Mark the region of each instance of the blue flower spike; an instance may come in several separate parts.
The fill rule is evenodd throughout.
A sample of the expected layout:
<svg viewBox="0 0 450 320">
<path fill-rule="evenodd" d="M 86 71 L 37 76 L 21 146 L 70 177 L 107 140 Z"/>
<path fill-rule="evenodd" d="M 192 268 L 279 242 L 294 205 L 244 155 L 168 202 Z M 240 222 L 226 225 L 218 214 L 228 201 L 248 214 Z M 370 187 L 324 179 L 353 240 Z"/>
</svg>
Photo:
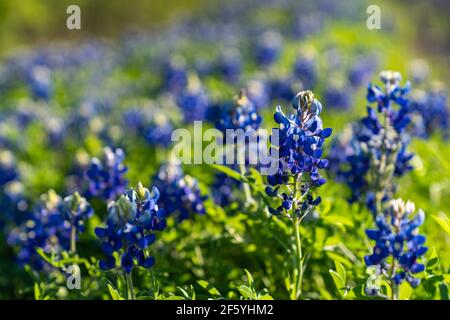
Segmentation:
<svg viewBox="0 0 450 320">
<path fill-rule="evenodd" d="M 279 163 L 277 172 L 267 177 L 268 185 L 265 192 L 271 197 L 281 199 L 281 206 L 268 209 L 273 214 L 286 214 L 292 218 L 291 209 L 295 208 L 294 214 L 299 218 L 304 216 L 320 203 L 320 197 L 313 198 L 312 190 L 326 183 L 326 179 L 318 171 L 327 167 L 329 161 L 323 158 L 322 146 L 327 138 L 331 136 L 332 128 L 323 128 L 320 116 L 322 109 L 322 104 L 316 99 L 311 91 L 304 91 L 297 94 L 292 101 L 294 112 L 291 116 L 285 115 L 279 105 L 274 115 L 275 122 L 279 124 L 279 144 L 271 147 L 277 149 Z"/>
<path fill-rule="evenodd" d="M 156 237 L 155 232 L 164 230 L 166 223 L 164 210 L 159 208 L 157 203 L 159 198 L 159 190 L 153 186 L 151 191 L 138 183 L 136 188 L 130 190 L 119 197 L 117 201 L 111 201 L 108 205 L 108 215 L 106 227 L 100 227 L 95 229 L 95 235 L 103 241 L 101 246 L 106 258 L 100 261 L 99 265 L 102 270 L 109 270 L 115 268 L 117 263 L 115 253 L 120 259 L 119 265 L 123 270 L 127 274 L 131 273 L 132 269 L 137 266 L 148 268 L 153 266 L 155 259 L 148 255 L 148 247 L 155 241 Z"/>
<path fill-rule="evenodd" d="M 108 201 L 114 199 L 125 191 L 128 183 L 124 176 L 127 171 L 127 167 L 123 163 L 125 158 L 125 154 L 123 150 L 119 148 L 114 150 L 109 147 L 105 147 L 103 151 L 103 155 L 101 159 L 95 158 L 92 159 L 87 169 L 85 174 L 88 184 L 87 196 L 92 197 L 98 197 Z"/>
<path fill-rule="evenodd" d="M 395 295 L 395 288 L 406 280 L 413 288 L 418 286 L 421 280 L 414 275 L 421 272 L 425 269 L 424 265 L 420 262 L 420 258 L 427 252 L 428 248 L 424 246 L 426 238 L 418 233 L 418 228 L 423 224 L 425 217 L 424 211 L 418 210 L 415 215 L 415 204 L 409 201 L 405 202 L 401 199 L 390 200 L 387 210 L 378 214 L 376 218 L 376 229 L 371 229 L 365 230 L 368 238 L 375 241 L 375 245 L 373 249 L 373 253 L 364 257 L 365 262 L 367 266 L 375 266 L 378 270 L 379 274 L 386 276 L 392 283 L 393 298 L 397 298 Z"/>
</svg>

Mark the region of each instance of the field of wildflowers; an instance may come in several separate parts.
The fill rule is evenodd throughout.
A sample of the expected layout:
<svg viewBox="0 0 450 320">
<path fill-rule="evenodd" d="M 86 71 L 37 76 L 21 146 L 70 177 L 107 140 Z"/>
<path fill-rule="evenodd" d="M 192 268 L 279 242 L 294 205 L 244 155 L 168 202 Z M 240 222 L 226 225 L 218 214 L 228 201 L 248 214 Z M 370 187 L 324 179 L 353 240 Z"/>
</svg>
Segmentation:
<svg viewBox="0 0 450 320">
<path fill-rule="evenodd" d="M 3 55 L 0 65 L 0 299 L 104 299 L 181 300 L 204 299 L 449 299 L 450 273 L 450 146 L 450 110 L 447 98 L 448 60 L 430 54 L 431 58 L 414 46 L 412 31 L 418 26 L 397 7 L 381 7 L 381 29 L 371 30 L 366 23 L 368 2 L 362 1 L 327 1 L 249 0 L 222 4 L 144 31 L 126 32 L 113 41 L 91 36 L 78 40 L 30 46 Z M 262 129 L 270 132 L 267 142 L 270 160 L 276 164 L 267 175 L 262 164 L 252 162 L 252 141 L 239 145 L 227 140 L 225 146 L 238 156 L 233 163 L 187 163 L 177 156 L 173 133 L 179 130 L 200 144 L 200 153 L 193 146 L 192 157 L 202 154 L 208 144 L 203 133 L 211 129 L 219 136 L 238 129 L 259 140 Z M 201 122 L 202 130 L 199 137 L 195 124 Z"/>
</svg>

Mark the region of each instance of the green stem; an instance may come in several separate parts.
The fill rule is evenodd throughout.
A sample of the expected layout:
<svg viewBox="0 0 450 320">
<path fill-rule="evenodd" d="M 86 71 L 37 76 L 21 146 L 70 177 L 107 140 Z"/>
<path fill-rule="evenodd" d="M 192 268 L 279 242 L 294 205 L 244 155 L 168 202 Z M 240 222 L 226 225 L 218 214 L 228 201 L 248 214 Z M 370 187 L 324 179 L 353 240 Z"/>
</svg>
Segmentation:
<svg viewBox="0 0 450 320">
<path fill-rule="evenodd" d="M 390 274 L 391 282 L 391 300 L 397 300 L 398 298 L 398 287 L 395 282 L 394 280 L 395 270 L 395 258 L 393 258 L 393 260 L 391 268 L 391 276 Z"/>
<path fill-rule="evenodd" d="M 300 229 L 300 225 L 301 219 L 297 216 L 296 212 L 297 206 L 294 200 L 292 211 L 292 218 L 294 229 L 295 238 L 296 256 L 296 260 L 297 264 L 296 269 L 298 270 L 294 270 L 293 274 L 295 274 L 294 298 L 297 299 L 299 298 L 302 292 L 303 265 L 303 257 L 301 245 Z M 294 185 L 293 196 L 295 200 L 297 198 L 298 188 L 298 182 L 302 174 L 296 174 L 294 178 Z"/>
<path fill-rule="evenodd" d="M 297 300 L 300 296 L 302 292 L 303 267 L 303 257 L 301 245 L 300 228 L 300 221 L 299 221 L 296 216 L 293 221 L 294 225 L 294 229 L 296 244 L 297 263 L 297 267 L 298 269 L 296 274 L 295 289 L 295 297 Z"/>
<path fill-rule="evenodd" d="M 243 183 L 244 195 L 245 193 L 246 200 L 248 205 L 252 205 L 255 204 L 255 200 L 253 198 L 251 194 L 251 191 L 249 186 L 248 183 Z M 239 167 L 241 175 L 245 175 L 246 173 L 246 169 L 243 157 L 240 157 L 239 163 Z M 240 156 L 239 150 L 238 153 Z"/>
<path fill-rule="evenodd" d="M 132 271 L 129 272 L 131 273 L 125 273 L 126 277 L 128 293 L 128 299 L 131 300 L 135 300 L 136 298 L 135 296 L 133 283 L 132 276 Z"/>
<path fill-rule="evenodd" d="M 71 237 L 70 246 L 70 250 L 72 253 L 76 253 L 76 228 L 77 227 L 73 226 L 71 228 Z"/>
</svg>

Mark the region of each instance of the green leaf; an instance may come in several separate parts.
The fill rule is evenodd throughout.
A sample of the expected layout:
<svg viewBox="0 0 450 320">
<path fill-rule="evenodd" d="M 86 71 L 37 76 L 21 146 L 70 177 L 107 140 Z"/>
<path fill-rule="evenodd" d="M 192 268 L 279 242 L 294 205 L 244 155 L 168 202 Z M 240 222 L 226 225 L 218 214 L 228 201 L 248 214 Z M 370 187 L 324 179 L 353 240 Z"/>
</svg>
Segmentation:
<svg viewBox="0 0 450 320">
<path fill-rule="evenodd" d="M 337 261 L 342 264 L 349 268 L 353 267 L 352 266 L 352 262 L 350 261 L 345 257 L 344 257 L 337 253 L 330 251 L 326 251 L 327 256 L 334 261 Z"/>
<path fill-rule="evenodd" d="M 246 269 L 244 269 L 244 270 L 246 274 L 248 284 L 250 287 L 254 287 L 253 286 L 254 281 L 252 276 L 248 270 Z"/>
<path fill-rule="evenodd" d="M 354 226 L 353 221 L 347 217 L 334 214 L 329 214 L 331 215 L 326 215 L 322 217 L 323 220 L 328 223 L 336 225 L 340 227 L 350 227 L 350 228 Z"/>
<path fill-rule="evenodd" d="M 159 300 L 186 300 L 183 297 L 174 295 L 170 295 L 172 296 L 165 297 Z"/>
<path fill-rule="evenodd" d="M 447 234 L 448 235 L 450 236 L 450 220 L 448 217 L 444 216 L 440 216 L 432 215 L 432 217 L 441 227 Z"/>
<path fill-rule="evenodd" d="M 426 266 L 427 270 L 432 270 L 439 267 L 440 265 L 440 259 L 438 255 L 435 247 L 433 247 L 431 253 L 430 258 L 427 263 Z"/>
<path fill-rule="evenodd" d="M 257 296 L 259 297 L 256 299 L 261 300 L 274 300 L 272 296 L 268 294 L 264 294 L 266 295 Z"/>
<path fill-rule="evenodd" d="M 444 300 L 449 300 L 449 289 L 447 284 L 443 283 L 442 282 L 439 286 L 439 290 L 441 299 Z"/>
<path fill-rule="evenodd" d="M 236 180 L 243 182 L 247 182 L 247 179 L 239 173 L 228 167 L 223 165 L 214 164 L 210 164 L 210 166 L 217 170 L 222 172 L 223 173 Z"/>
<path fill-rule="evenodd" d="M 238 287 L 239 292 L 240 292 L 243 297 L 243 298 L 248 299 L 254 299 L 256 298 L 255 294 L 250 287 L 249 287 L 245 285 L 242 285 Z"/>
<path fill-rule="evenodd" d="M 124 300 L 123 296 L 122 298 L 118 291 L 114 288 L 108 283 L 108 286 L 109 292 L 113 300 Z"/>
<path fill-rule="evenodd" d="M 36 247 L 35 249 L 38 254 L 47 262 L 52 265 L 54 264 L 54 263 L 50 257 L 46 254 L 42 248 Z"/>
<path fill-rule="evenodd" d="M 409 283 L 405 281 L 405 282 L 402 283 L 399 288 L 399 299 L 402 300 L 409 300 L 413 292 L 413 290 Z"/>
<path fill-rule="evenodd" d="M 34 292 L 35 300 L 40 300 L 42 299 L 41 294 L 39 283 L 35 282 L 34 287 Z"/>
<path fill-rule="evenodd" d="M 344 280 L 341 275 L 337 272 L 331 269 L 329 271 L 330 275 L 331 275 L 336 287 L 343 296 L 343 293 L 342 293 L 345 289 L 345 284 Z"/>
<path fill-rule="evenodd" d="M 336 269 L 336 270 L 341 277 L 343 278 L 345 284 L 346 280 L 346 272 L 345 268 L 340 262 L 336 261 L 334 261 Z"/>
<path fill-rule="evenodd" d="M 222 297 L 219 291 L 214 287 L 206 281 L 204 280 L 198 280 L 197 282 L 203 289 L 207 290 L 209 294 L 213 297 Z"/>
<path fill-rule="evenodd" d="M 336 270 L 329 270 L 330 273 L 337 288 L 342 296 L 346 296 L 346 281 L 347 283 L 346 275 L 346 271 L 344 266 L 339 262 L 335 260 L 334 262 Z"/>
<path fill-rule="evenodd" d="M 385 280 L 381 280 L 380 283 L 380 287 L 382 292 L 385 296 L 390 297 L 392 296 L 392 290 L 391 286 L 389 282 Z"/>
</svg>

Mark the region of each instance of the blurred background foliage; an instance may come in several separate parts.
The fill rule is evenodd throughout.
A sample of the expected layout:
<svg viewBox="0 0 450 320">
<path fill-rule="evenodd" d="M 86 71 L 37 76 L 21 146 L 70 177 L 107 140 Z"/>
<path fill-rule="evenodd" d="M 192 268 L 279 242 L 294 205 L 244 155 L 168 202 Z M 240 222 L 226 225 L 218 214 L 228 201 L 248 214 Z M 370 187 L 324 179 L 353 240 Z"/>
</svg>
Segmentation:
<svg viewBox="0 0 450 320">
<path fill-rule="evenodd" d="M 222 1 L 192 0 L 128 0 L 0 0 L 0 57 L 14 55 L 15 51 L 61 42 L 75 44 L 79 41 L 94 38 L 110 41 L 125 37 L 130 30 L 157 30 L 185 17 L 199 16 L 207 21 L 209 9 L 219 7 Z M 209 219 L 199 219 L 183 224 L 176 231 L 173 226 L 161 237 L 166 246 L 158 258 L 161 262 L 155 272 L 165 290 L 175 290 L 175 285 L 192 284 L 196 279 L 206 278 L 224 292 L 231 286 L 227 282 L 241 278 L 243 267 L 253 271 L 260 287 L 266 287 L 273 291 L 279 290 L 284 276 L 272 267 L 284 259 L 283 254 L 276 254 L 273 262 L 266 258 L 285 249 L 278 245 L 276 231 L 281 227 L 288 230 L 284 223 L 271 219 L 269 228 L 262 234 L 256 233 L 267 220 L 256 217 L 249 218 L 243 213 L 228 216 L 222 208 L 208 204 Z M 426 57 L 432 69 L 433 79 L 448 80 L 450 26 L 448 22 L 447 0 L 416 1 L 401 1 L 379 1 L 382 17 L 382 30 L 371 31 L 366 28 L 367 13 L 361 10 L 356 21 L 327 21 L 324 29 L 315 37 L 287 43 L 282 56 L 275 69 L 283 74 L 292 64 L 300 47 L 316 47 L 319 52 L 331 44 L 339 48 L 341 53 L 356 52 L 362 47 L 376 51 L 384 57 L 379 69 L 396 69 L 407 77 L 409 59 Z M 321 192 L 324 196 L 324 203 L 320 210 L 324 219 L 319 222 L 316 231 L 302 230 L 311 241 L 308 245 L 327 250 L 311 258 L 319 268 L 307 271 L 312 282 L 306 284 L 306 289 L 319 287 L 320 292 L 312 293 L 311 298 L 334 298 L 339 295 L 330 289 L 331 278 L 323 277 L 341 251 L 348 252 L 347 244 L 357 257 L 341 258 L 340 262 L 349 267 L 353 265 L 360 267 L 364 255 L 369 252 L 357 242 L 364 237 L 363 229 L 371 222 L 360 215 L 361 208 L 345 203 L 342 185 L 330 180 Z M 444 215 L 450 204 L 448 160 L 450 156 L 448 144 L 437 135 L 428 140 L 414 140 L 412 147 L 417 156 L 414 161 L 415 170 L 401 181 L 399 196 L 415 201 L 429 215 L 423 229 L 429 237 L 430 247 L 435 246 L 441 256 L 443 266 L 448 269 L 450 261 L 449 241 L 430 215 Z M 48 151 L 40 147 L 43 143 L 42 128 L 34 126 L 25 134 L 37 141 L 22 155 L 32 169 L 26 185 L 30 197 L 37 199 L 39 194 L 50 188 L 63 190 L 64 176 L 59 173 L 67 170 L 66 155 L 74 152 L 76 146 L 68 145 L 64 154 L 58 150 Z M 158 158 L 153 151 L 147 151 L 142 143 L 133 141 L 130 146 L 127 164 L 130 168 L 128 177 L 132 186 L 140 180 L 146 185 L 162 159 L 147 166 L 149 159 Z M 33 297 L 30 281 L 11 261 L 1 262 L 0 287 L 6 287 L 0 297 Z M 365 113 L 365 92 L 363 87 L 352 98 L 356 107 L 349 112 L 332 111 L 324 113 L 324 123 L 339 133 L 348 122 L 357 119 Z M 132 65 L 112 76 L 141 80 L 143 92 L 153 79 L 150 70 L 135 70 Z M 230 99 L 239 89 L 219 81 L 208 80 L 204 85 L 222 100 Z M 66 27 L 66 7 L 74 3 L 81 7 L 82 30 L 69 31 Z M 212 173 L 208 168 L 191 166 L 188 171 L 202 182 L 202 188 L 206 190 Z M 254 19 L 275 24 L 283 21 L 283 16 L 274 11 L 255 11 Z M 95 137 L 88 137 L 82 146 L 91 154 L 99 154 L 103 143 Z M 273 100 L 263 113 L 264 121 L 270 126 L 274 104 Z M 98 245 L 93 239 L 93 227 L 101 222 L 91 221 L 87 241 L 92 248 Z M 57 87 L 57 98 L 61 105 L 66 105 L 64 83 Z M 0 245 L 0 256 L 14 256 L 9 248 Z M 14 91 L 11 100 L 27 95 L 25 91 Z M 317 95 L 321 101 L 325 81 L 321 80 Z M 336 215 L 351 217 L 354 221 L 334 219 Z M 319 63 L 326 64 L 326 57 L 319 55 Z M 289 239 L 290 235 L 287 231 L 278 236 Z M 190 55 L 202 53 L 196 46 Z M 222 259 L 207 259 L 220 253 Z M 352 274 L 355 278 L 362 279 L 366 275 Z M 269 241 L 272 247 L 258 245 Z M 328 257 L 323 264 L 323 254 Z M 250 72 L 256 67 L 250 64 Z M 103 298 L 109 296 L 103 290 Z"/>
<path fill-rule="evenodd" d="M 206 12 L 212 7 L 221 6 L 221 1 L 191 0 L 133 0 L 125 2 L 117 0 L 23 0 L 19 2 L 14 0 L 1 0 L 0 5 L 0 55 L 5 53 L 17 47 L 41 44 L 56 40 L 67 41 L 95 36 L 102 38 L 114 38 L 132 29 L 152 29 L 188 15 L 196 15 Z M 448 64 L 448 52 L 450 48 L 450 25 L 448 21 L 448 0 L 430 0 L 426 1 L 416 0 L 383 0 L 370 3 L 380 5 L 382 16 L 394 16 L 402 21 L 394 26 L 401 29 L 401 33 L 407 36 L 405 40 L 428 54 L 436 56 Z M 70 4 L 76 4 L 80 6 L 82 13 L 82 31 L 70 31 L 65 27 L 66 9 Z M 227 4 L 240 1 L 238 0 L 226 0 Z M 361 12 L 362 22 L 366 17 L 365 12 Z"/>
</svg>

